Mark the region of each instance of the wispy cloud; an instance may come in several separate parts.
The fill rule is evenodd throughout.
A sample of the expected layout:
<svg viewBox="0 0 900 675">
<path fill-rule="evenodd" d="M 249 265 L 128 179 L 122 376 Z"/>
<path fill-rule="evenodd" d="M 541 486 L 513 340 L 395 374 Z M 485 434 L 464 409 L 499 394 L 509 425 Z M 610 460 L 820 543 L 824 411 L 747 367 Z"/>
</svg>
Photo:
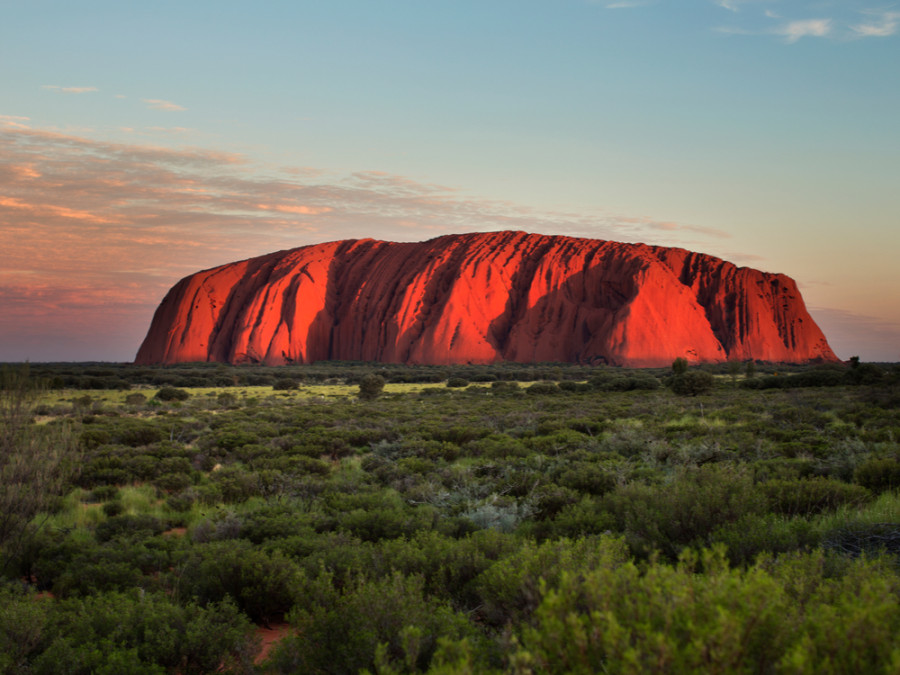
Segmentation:
<svg viewBox="0 0 900 675">
<path fill-rule="evenodd" d="M 683 224 L 667 221 L 654 221 L 650 219 L 644 219 L 641 221 L 648 229 L 670 232 L 681 231 L 701 234 L 709 237 L 722 238 L 731 238 L 730 234 L 722 230 L 708 227 Z"/>
<path fill-rule="evenodd" d="M 197 270 L 264 253 L 328 240 L 369 237 L 374 232 L 390 240 L 421 240 L 444 233 L 509 229 L 629 241 L 648 241 L 676 245 L 726 236 L 710 228 L 602 213 L 589 214 L 542 210 L 460 194 L 458 190 L 377 171 L 335 174 L 308 167 L 256 167 L 240 155 L 195 148 L 178 149 L 98 141 L 45 130 L 0 126 L 0 239 L 3 243 L 0 281 L 0 360 L 47 357 L 57 343 L 46 339 L 46 352 L 32 352 L 20 336 L 29 334 L 37 345 L 55 320 L 55 331 L 87 345 L 98 321 L 127 346 L 106 355 L 107 359 L 131 359 L 159 301 L 174 281 Z M 10 351 L 15 344 L 27 351 Z"/>
<path fill-rule="evenodd" d="M 747 11 L 751 5 L 775 0 L 711 0 L 714 4 L 736 14 L 733 25 L 716 25 L 712 30 L 720 33 L 734 35 L 779 36 L 788 44 L 795 44 L 803 38 L 812 37 L 841 41 L 873 37 L 890 37 L 900 32 L 900 12 L 886 9 L 853 10 L 849 3 L 831 2 L 804 3 L 800 11 L 814 11 L 821 15 L 813 18 L 804 17 L 786 18 L 787 12 L 774 10 L 769 8 L 752 12 Z M 866 16 L 865 20 L 860 21 L 860 15 Z M 798 11 L 795 5 L 792 10 Z"/>
<path fill-rule="evenodd" d="M 29 127 L 24 123 L 30 121 L 31 118 L 24 116 L 0 115 L 0 128 L 4 127 L 8 127 L 22 129 L 28 129 Z"/>
<path fill-rule="evenodd" d="M 866 12 L 869 14 L 876 14 L 875 20 L 864 23 L 852 25 L 851 29 L 857 37 L 887 37 L 896 34 L 898 29 L 898 21 L 900 21 L 900 12 L 884 11 L 886 12 Z"/>
<path fill-rule="evenodd" d="M 620 9 L 633 8 L 649 4 L 649 0 L 620 0 L 616 1 L 603 3 L 606 9 Z"/>
<path fill-rule="evenodd" d="M 182 106 L 169 101 L 158 99 L 140 99 L 150 107 L 148 108 L 166 111 L 182 111 L 187 109 Z"/>
<path fill-rule="evenodd" d="M 804 37 L 826 37 L 833 31 L 832 19 L 822 18 L 812 19 L 793 21 L 784 24 L 774 29 L 772 32 L 778 35 L 784 36 L 788 43 L 793 43 Z"/>
<path fill-rule="evenodd" d="M 55 85 L 42 85 L 43 89 L 51 90 L 71 94 L 78 94 L 89 93 L 98 91 L 97 87 L 67 87 Z"/>
<path fill-rule="evenodd" d="M 761 2 L 770 2 L 774 0 L 713 0 L 714 4 L 720 7 L 736 13 L 741 10 L 742 6 L 750 4 L 757 4 Z"/>
</svg>

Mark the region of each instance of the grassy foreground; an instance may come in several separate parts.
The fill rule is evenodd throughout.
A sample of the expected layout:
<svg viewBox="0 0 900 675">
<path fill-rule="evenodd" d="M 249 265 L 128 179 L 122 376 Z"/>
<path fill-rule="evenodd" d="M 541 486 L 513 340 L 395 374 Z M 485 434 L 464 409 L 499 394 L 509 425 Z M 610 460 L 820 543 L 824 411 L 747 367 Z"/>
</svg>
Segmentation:
<svg viewBox="0 0 900 675">
<path fill-rule="evenodd" d="M 715 372 L 702 389 L 681 396 L 670 372 L 540 366 L 527 373 L 510 367 L 452 372 L 398 368 L 375 400 L 359 400 L 357 381 L 373 367 L 351 364 L 270 371 L 198 366 L 191 369 L 33 368 L 33 374 L 56 383 L 33 403 L 30 433 L 68 432 L 77 440 L 77 467 L 57 497 L 1 550 L 6 585 L 0 591 L 0 671 L 50 673 L 293 673 L 896 672 L 900 669 L 900 403 L 897 370 L 863 363 L 864 375 L 840 368 Z M 275 628 L 280 639 L 262 656 L 259 635 Z M 164 401 L 160 389 L 174 387 L 184 393 Z"/>
</svg>

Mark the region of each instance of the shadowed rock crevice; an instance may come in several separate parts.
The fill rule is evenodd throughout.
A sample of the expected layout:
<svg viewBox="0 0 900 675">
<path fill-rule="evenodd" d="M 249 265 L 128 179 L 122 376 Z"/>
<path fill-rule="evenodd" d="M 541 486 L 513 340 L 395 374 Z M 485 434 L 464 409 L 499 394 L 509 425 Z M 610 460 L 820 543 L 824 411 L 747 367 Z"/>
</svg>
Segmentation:
<svg viewBox="0 0 900 675">
<path fill-rule="evenodd" d="M 160 305 L 135 361 L 139 363 L 172 363 L 192 361 L 303 363 L 329 359 L 441 364 L 466 363 L 561 361 L 637 366 L 669 365 L 675 357 L 712 362 L 735 359 L 794 362 L 837 360 L 806 308 L 792 278 L 737 266 L 712 256 L 671 248 L 514 232 L 448 235 L 420 243 L 394 243 L 367 239 L 325 243 L 276 253 L 196 273 L 176 284 Z"/>
</svg>

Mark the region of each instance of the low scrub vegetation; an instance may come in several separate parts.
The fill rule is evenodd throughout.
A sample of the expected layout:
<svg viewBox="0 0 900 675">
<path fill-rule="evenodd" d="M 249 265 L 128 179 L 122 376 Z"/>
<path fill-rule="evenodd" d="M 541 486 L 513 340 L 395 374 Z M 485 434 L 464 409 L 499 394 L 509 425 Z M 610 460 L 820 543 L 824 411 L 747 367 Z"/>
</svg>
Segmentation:
<svg viewBox="0 0 900 675">
<path fill-rule="evenodd" d="M 30 382 L 45 385 L 37 396 L 17 373 L 4 379 L 3 476 L 22 476 L 21 457 L 33 458 L 28 474 L 49 476 L 36 493 L 22 491 L 23 478 L 7 478 L 0 495 L 14 519 L 0 531 L 0 672 L 135 673 L 250 673 L 895 672 L 900 655 L 900 370 L 878 365 L 805 367 L 731 364 L 699 369 L 680 362 L 673 369 L 634 371 L 561 365 L 417 368 L 371 364 L 322 364 L 273 368 L 202 364 L 165 368 L 94 365 L 31 366 Z M 281 626 L 283 638 L 262 658 L 259 630 Z"/>
</svg>

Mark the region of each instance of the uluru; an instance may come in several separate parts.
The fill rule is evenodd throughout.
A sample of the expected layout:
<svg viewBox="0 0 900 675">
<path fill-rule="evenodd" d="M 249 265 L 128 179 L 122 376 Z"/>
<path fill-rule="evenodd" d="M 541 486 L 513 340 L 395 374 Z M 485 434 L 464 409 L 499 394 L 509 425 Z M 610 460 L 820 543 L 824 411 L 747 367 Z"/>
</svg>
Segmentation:
<svg viewBox="0 0 900 675">
<path fill-rule="evenodd" d="M 682 356 L 692 363 L 750 359 L 774 362 L 837 361 L 822 332 L 809 315 L 793 278 L 739 266 L 712 256 L 680 249 L 600 240 L 505 231 L 441 236 L 424 242 L 389 242 L 370 239 L 335 241 L 277 252 L 195 273 L 179 281 L 162 300 L 135 360 L 139 364 L 209 361 L 274 365 L 332 360 L 355 360 L 418 364 L 476 364 L 500 362 L 570 362 L 637 367 L 663 366 Z"/>
</svg>

